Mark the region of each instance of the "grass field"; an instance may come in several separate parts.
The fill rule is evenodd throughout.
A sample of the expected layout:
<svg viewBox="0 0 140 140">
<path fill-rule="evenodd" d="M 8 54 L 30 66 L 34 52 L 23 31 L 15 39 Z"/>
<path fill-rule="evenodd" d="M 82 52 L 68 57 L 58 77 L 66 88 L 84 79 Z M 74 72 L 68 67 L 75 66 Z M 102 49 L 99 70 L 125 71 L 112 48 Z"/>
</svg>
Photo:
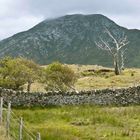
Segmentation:
<svg viewBox="0 0 140 140">
<path fill-rule="evenodd" d="M 138 85 L 140 84 L 140 69 L 133 68 L 129 69 L 125 69 L 121 74 L 116 76 L 113 71 L 113 69 L 100 66 L 92 65 L 67 65 L 71 68 L 77 73 L 78 77 L 78 79 L 75 85 L 76 90 L 89 90 L 96 89 L 113 88 L 128 87 Z M 33 85 L 32 83 L 31 91 L 34 92 L 38 91 L 41 92 L 46 92 L 44 89 L 44 85 L 39 83 L 34 83 Z M 106 69 L 111 71 L 108 72 L 104 72 L 101 70 Z M 95 71 L 88 72 L 88 70 L 93 70 Z"/>
<path fill-rule="evenodd" d="M 21 115 L 24 119 L 25 124 L 35 135 L 37 131 L 41 133 L 42 140 L 140 140 L 140 106 L 116 107 L 106 107 L 86 105 L 74 106 L 50 107 L 44 108 L 18 109 L 14 109 L 14 112 L 20 117 Z M 78 74 L 78 80 L 75 85 L 76 90 L 87 90 L 109 88 L 117 88 L 134 86 L 139 85 L 140 81 L 140 69 L 125 69 L 121 75 L 116 76 L 111 68 L 105 68 L 100 66 L 94 66 L 90 65 L 86 66 L 82 65 L 68 65 Z M 45 92 L 43 84 L 37 83 L 33 83 L 31 91 L 40 92 Z M 110 71 L 105 72 L 106 69 Z"/>
<path fill-rule="evenodd" d="M 120 107 L 102 107 L 86 105 L 81 105 L 83 106 L 70 106 L 54 107 L 50 107 L 43 109 L 39 108 L 25 109 L 15 109 L 14 111 L 18 116 L 22 116 L 24 118 L 25 124 L 29 127 L 32 132 L 37 132 L 37 131 L 41 132 L 42 140 L 140 140 L 140 106 Z"/>
<path fill-rule="evenodd" d="M 3 126 L 0 126 L 0 140 L 13 140 L 11 139 L 6 137 L 6 134 L 5 130 Z"/>
</svg>

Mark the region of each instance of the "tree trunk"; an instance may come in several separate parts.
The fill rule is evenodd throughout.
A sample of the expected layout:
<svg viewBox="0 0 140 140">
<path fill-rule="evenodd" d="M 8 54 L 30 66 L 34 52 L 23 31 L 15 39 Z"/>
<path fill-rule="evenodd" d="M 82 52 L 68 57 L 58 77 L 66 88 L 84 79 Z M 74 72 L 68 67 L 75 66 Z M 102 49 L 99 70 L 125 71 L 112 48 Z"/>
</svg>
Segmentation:
<svg viewBox="0 0 140 140">
<path fill-rule="evenodd" d="M 120 74 L 120 71 L 118 62 L 115 62 L 115 74 L 118 75 Z"/>
<path fill-rule="evenodd" d="M 121 68 L 120 69 L 121 71 L 125 69 L 124 64 L 124 59 L 125 61 L 124 54 L 125 51 L 122 51 L 121 54 Z"/>
<path fill-rule="evenodd" d="M 120 75 L 120 70 L 119 63 L 118 56 L 117 54 L 114 58 L 114 63 L 115 75 Z"/>
<path fill-rule="evenodd" d="M 30 92 L 32 82 L 28 81 L 27 90 L 27 92 Z"/>
</svg>

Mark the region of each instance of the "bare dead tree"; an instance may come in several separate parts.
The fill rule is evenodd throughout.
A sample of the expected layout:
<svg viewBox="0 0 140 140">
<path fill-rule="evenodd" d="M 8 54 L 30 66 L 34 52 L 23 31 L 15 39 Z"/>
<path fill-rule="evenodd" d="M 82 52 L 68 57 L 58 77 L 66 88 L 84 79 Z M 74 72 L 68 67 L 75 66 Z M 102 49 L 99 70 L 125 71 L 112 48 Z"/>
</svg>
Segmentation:
<svg viewBox="0 0 140 140">
<path fill-rule="evenodd" d="M 126 45 L 130 42 L 127 40 L 127 36 L 123 33 L 121 35 L 117 35 L 116 38 L 106 27 L 105 29 L 105 33 L 106 33 L 108 37 L 107 39 L 103 39 L 100 35 L 99 40 L 100 41 L 94 43 L 98 46 L 96 47 L 98 47 L 103 50 L 108 51 L 111 55 L 113 59 L 114 67 L 116 76 L 117 75 L 119 75 L 121 71 L 120 70 L 120 53 L 122 49 L 126 47 Z M 122 53 L 123 58 L 124 57 L 124 53 Z M 123 62 L 124 64 L 124 61 Z"/>
<path fill-rule="evenodd" d="M 120 70 L 124 70 L 125 68 L 125 62 L 126 56 L 125 58 L 125 53 L 127 49 L 126 47 L 124 50 L 121 50 L 121 55 L 120 53 L 121 57 L 121 66 Z"/>
</svg>

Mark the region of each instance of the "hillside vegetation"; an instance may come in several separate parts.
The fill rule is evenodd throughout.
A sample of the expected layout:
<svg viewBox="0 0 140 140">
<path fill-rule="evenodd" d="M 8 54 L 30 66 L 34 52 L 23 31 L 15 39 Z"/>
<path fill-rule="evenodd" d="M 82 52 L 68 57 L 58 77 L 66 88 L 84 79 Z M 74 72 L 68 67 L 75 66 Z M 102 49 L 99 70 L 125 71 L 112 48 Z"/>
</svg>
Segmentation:
<svg viewBox="0 0 140 140">
<path fill-rule="evenodd" d="M 18 108 L 13 109 L 14 113 L 18 116 L 24 118 L 24 122 L 28 129 L 35 134 L 37 132 L 41 132 L 42 140 L 104 140 L 140 140 L 140 106 L 116 107 L 111 106 L 107 106 L 81 105 L 74 106 L 49 106 L 45 108 Z M 69 65 L 57 63 L 53 63 L 53 65 L 38 67 L 44 70 L 51 70 L 46 76 L 50 73 L 54 80 L 55 77 L 58 80 L 63 79 L 63 72 L 64 72 L 61 68 L 69 67 L 72 72 L 76 73 L 78 79 L 75 85 L 76 90 L 89 90 L 107 88 L 116 88 L 134 86 L 140 83 L 140 69 L 133 68 L 122 71 L 121 75 L 115 75 L 114 70 L 110 68 L 94 65 Z M 4 75 L 6 70 L 7 83 L 15 78 L 12 77 L 18 75 L 20 79 L 22 77 L 18 74 L 24 69 L 15 70 L 15 65 L 20 61 L 21 62 L 25 59 L 19 58 L 21 59 L 11 59 L 5 62 L 5 58 L 1 65 L 1 78 L 5 79 Z M 30 71 L 33 67 L 29 67 L 29 71 L 23 75 L 23 81 L 24 82 L 20 84 L 25 86 L 25 90 L 27 90 L 27 87 L 28 81 L 31 77 L 32 82 L 31 91 L 47 92 L 43 89 L 45 88 L 45 84 L 41 84 L 40 78 L 34 79 L 36 68 Z M 3 135 L 3 131 L 0 131 L 0 140 L 2 139 Z M 28 73 L 29 79 L 24 78 Z M 24 66 L 28 66 L 28 63 L 24 63 L 23 67 Z M 61 75 L 61 78 L 56 76 L 57 74 Z M 16 77 L 14 82 L 18 83 Z M 10 76 L 8 71 L 8 70 L 10 71 Z M 56 71 L 58 73 L 52 73 Z M 70 75 L 64 75 L 67 77 Z M 27 60 L 23 62 L 28 62 Z M 52 67 L 54 71 L 52 71 Z"/>
<path fill-rule="evenodd" d="M 78 79 L 75 85 L 76 90 L 80 91 L 81 90 L 91 90 L 96 89 L 113 88 L 117 88 L 126 87 L 135 86 L 140 84 L 140 69 L 132 68 L 128 68 L 123 71 L 122 71 L 121 75 L 115 75 L 113 70 L 114 69 L 105 67 L 94 65 L 69 65 L 67 66 L 74 70 L 77 74 L 78 75 Z M 39 83 L 34 83 L 32 86 L 31 91 L 34 92 L 38 92 L 36 91 L 42 92 L 46 92 L 44 89 L 44 85 Z M 47 66 L 42 66 L 45 67 Z"/>
<path fill-rule="evenodd" d="M 116 75 L 113 68 L 109 68 L 96 65 L 73 65 L 63 64 L 59 62 L 54 62 L 50 64 L 45 66 L 41 66 L 37 64 L 33 61 L 23 58 L 22 57 L 18 58 L 4 57 L 6 58 L 0 59 L 0 87 L 7 88 L 15 90 L 24 90 L 28 92 L 36 92 L 57 91 L 69 91 L 78 90 L 76 91 L 85 90 L 92 90 L 96 89 L 113 88 L 117 88 L 135 86 L 139 84 L 140 82 L 139 75 L 140 77 L 140 69 L 132 68 L 123 70 L 120 75 Z"/>
<path fill-rule="evenodd" d="M 108 18 L 103 15 L 98 14 L 86 15 L 75 14 L 73 15 L 68 15 L 57 18 L 52 19 L 43 21 L 34 27 L 27 31 L 16 34 L 15 35 L 4 40 L 0 41 L 0 57 L 9 56 L 17 57 L 22 56 L 26 58 L 31 59 L 41 64 L 48 64 L 53 62 L 57 60 L 62 63 L 75 64 L 96 64 L 106 66 L 112 66 L 112 58 L 108 53 L 101 50 L 96 46 L 95 42 L 98 42 L 98 38 L 102 36 L 104 38 L 109 37 L 105 33 L 105 29 L 108 29 L 114 37 L 119 36 L 123 33 L 127 36 L 129 43 L 126 47 L 128 48 L 126 52 L 126 65 L 130 67 L 140 67 L 139 58 L 140 60 L 140 50 L 139 52 L 140 44 L 140 30 L 130 30 L 126 28 L 120 26 Z"/>
</svg>

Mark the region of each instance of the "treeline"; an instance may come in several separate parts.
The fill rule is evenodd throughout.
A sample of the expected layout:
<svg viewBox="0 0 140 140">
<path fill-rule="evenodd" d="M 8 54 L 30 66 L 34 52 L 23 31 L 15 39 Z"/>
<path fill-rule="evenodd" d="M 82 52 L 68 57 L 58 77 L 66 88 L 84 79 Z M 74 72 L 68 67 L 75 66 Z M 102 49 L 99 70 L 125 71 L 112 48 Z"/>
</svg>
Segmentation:
<svg viewBox="0 0 140 140">
<path fill-rule="evenodd" d="M 69 68 L 69 67 L 58 62 L 55 62 L 51 64 L 46 67 L 42 67 L 34 62 L 34 61 L 26 59 L 21 57 L 17 58 L 5 57 L 0 60 L 0 87 L 7 88 L 15 90 L 23 90 L 23 87 L 26 83 L 27 85 L 26 91 L 30 92 L 31 86 L 34 82 L 44 83 L 45 87 L 44 87 L 46 91 L 67 91 L 73 89 L 74 89 L 74 85 L 77 79 L 77 77 L 73 70 Z"/>
</svg>

